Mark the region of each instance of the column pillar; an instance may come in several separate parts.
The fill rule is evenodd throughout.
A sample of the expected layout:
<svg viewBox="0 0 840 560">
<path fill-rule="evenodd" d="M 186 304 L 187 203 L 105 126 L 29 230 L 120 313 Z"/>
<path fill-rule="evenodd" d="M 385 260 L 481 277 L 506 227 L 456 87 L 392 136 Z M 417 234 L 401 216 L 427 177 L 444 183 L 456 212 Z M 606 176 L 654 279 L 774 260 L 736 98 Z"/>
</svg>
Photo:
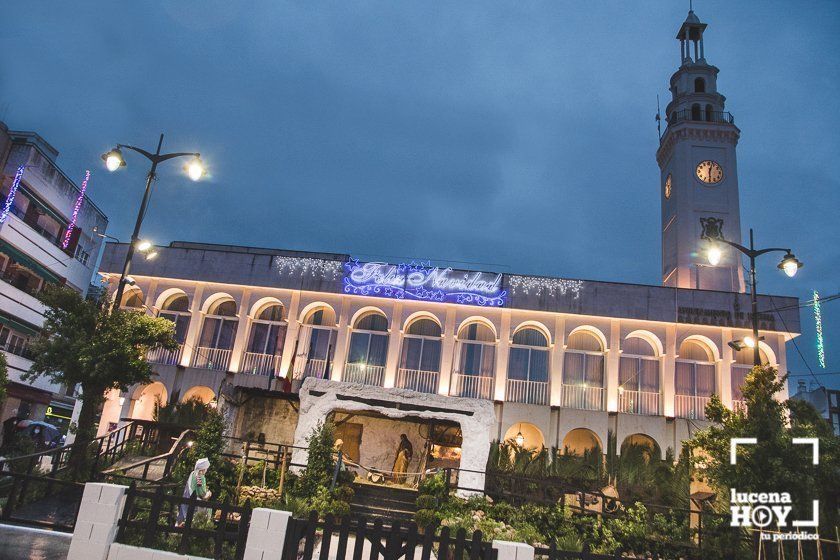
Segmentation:
<svg viewBox="0 0 840 560">
<path fill-rule="evenodd" d="M 504 401 L 506 393 L 507 370 L 509 354 L 509 350 L 511 331 L 511 314 L 510 310 L 506 309 L 502 311 L 501 322 L 501 327 L 498 334 L 498 341 L 496 349 L 496 361 L 495 382 L 494 399 L 498 401 Z"/>
<path fill-rule="evenodd" d="M 661 409 L 664 416 L 673 418 L 675 415 L 675 380 L 676 336 L 677 338 L 676 325 L 672 324 L 666 327 L 664 350 L 664 355 L 661 360 L 660 366 L 660 380 L 662 404 Z"/>
<path fill-rule="evenodd" d="M 619 364 L 621 348 L 621 340 L 620 321 L 617 319 L 612 319 L 610 323 L 610 329 L 608 343 L 609 347 L 606 358 L 606 409 L 610 412 L 616 412 L 618 409 L 618 392 Z"/>
<path fill-rule="evenodd" d="M 231 359 L 228 370 L 232 372 L 240 372 L 240 367 L 244 359 L 244 353 L 246 349 L 249 323 L 249 310 L 251 295 L 251 288 L 245 288 L 242 293 L 241 300 L 239 305 L 237 330 L 231 354 Z"/>
<path fill-rule="evenodd" d="M 787 373 L 785 346 L 786 342 L 784 334 L 777 334 L 777 344 L 775 349 L 776 357 L 778 364 L 776 364 L 777 370 L 777 378 L 778 378 Z M 785 383 L 782 390 L 777 395 L 779 399 L 783 401 L 789 399 L 789 394 L 788 383 Z"/>
<path fill-rule="evenodd" d="M 349 345 L 350 331 L 350 298 L 342 298 L 340 313 L 338 318 L 335 347 L 334 358 L 331 369 L 331 379 L 339 382 L 342 378 L 343 371 L 347 358 Z"/>
<path fill-rule="evenodd" d="M 281 366 L 280 365 L 279 377 L 284 378 L 289 375 L 289 371 L 295 352 L 295 345 L 298 339 L 298 335 L 301 325 L 300 318 L 298 317 L 300 305 L 300 292 L 296 291 L 292 293 L 287 315 L 287 330 L 282 351 Z"/>
<path fill-rule="evenodd" d="M 728 344 L 732 339 L 732 329 L 723 329 L 722 333 L 721 348 L 721 358 L 716 369 L 716 392 L 725 406 L 731 409 L 732 405 L 731 378 L 732 365 L 734 357 L 732 349 Z"/>
<path fill-rule="evenodd" d="M 402 337 L 402 316 L 403 304 L 400 300 L 393 304 L 391 320 L 389 322 L 389 336 L 383 387 L 390 388 L 395 386 L 397 368 L 399 364 L 400 352 L 400 344 Z"/>
<path fill-rule="evenodd" d="M 203 314 L 201 311 L 201 307 L 203 300 L 203 295 L 205 288 L 205 284 L 197 284 L 194 291 L 190 307 L 190 311 L 191 315 L 190 322 L 185 338 L 184 348 L 182 353 L 180 365 L 185 367 L 189 367 L 200 337 L 200 333 L 203 322 Z"/>
<path fill-rule="evenodd" d="M 442 395 L 449 395 L 451 386 L 451 377 L 454 369 L 455 359 L 455 351 L 457 335 L 455 331 L 456 327 L 456 309 L 453 307 L 447 307 L 446 312 L 445 321 L 443 327 L 443 335 L 441 349 L 440 375 L 439 380 L 438 393 Z"/>
<path fill-rule="evenodd" d="M 156 316 L 156 311 L 154 304 L 155 304 L 158 282 L 158 278 L 152 278 L 148 286 L 145 297 L 144 304 L 147 316 L 148 315 Z"/>
<path fill-rule="evenodd" d="M 565 347 L 565 316 L 558 316 L 555 321 L 554 336 L 554 345 L 552 349 L 551 359 L 550 382 L 550 406 L 561 406 L 562 400 L 562 387 Z"/>
</svg>

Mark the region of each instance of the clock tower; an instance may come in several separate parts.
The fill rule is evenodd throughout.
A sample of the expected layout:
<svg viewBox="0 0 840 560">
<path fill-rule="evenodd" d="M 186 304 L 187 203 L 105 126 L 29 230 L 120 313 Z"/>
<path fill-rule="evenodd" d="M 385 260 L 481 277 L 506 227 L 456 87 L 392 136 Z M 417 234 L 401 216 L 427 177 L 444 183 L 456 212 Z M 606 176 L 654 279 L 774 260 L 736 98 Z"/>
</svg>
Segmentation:
<svg viewBox="0 0 840 560">
<path fill-rule="evenodd" d="M 673 287 L 744 292 L 744 283 L 740 253 L 725 247 L 718 266 L 710 266 L 706 256 L 707 238 L 722 235 L 725 239 L 741 243 L 736 151 L 740 130 L 735 126 L 733 116 L 724 110 L 725 97 L 718 92 L 716 81 L 719 69 L 705 61 L 704 33 L 707 26 L 690 10 L 676 37 L 680 44 L 680 67 L 670 78 L 671 99 L 664 113 L 667 125 L 656 154 L 661 173 L 662 258 L 662 276 L 664 285 Z"/>
</svg>

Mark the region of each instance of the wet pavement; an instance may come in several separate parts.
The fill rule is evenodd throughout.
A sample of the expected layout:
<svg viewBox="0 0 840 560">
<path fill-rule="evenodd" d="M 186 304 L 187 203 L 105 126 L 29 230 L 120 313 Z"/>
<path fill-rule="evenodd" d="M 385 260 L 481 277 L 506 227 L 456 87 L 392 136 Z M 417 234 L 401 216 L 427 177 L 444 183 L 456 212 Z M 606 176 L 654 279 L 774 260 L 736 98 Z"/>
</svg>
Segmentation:
<svg viewBox="0 0 840 560">
<path fill-rule="evenodd" d="M 0 524 L 0 560 L 64 560 L 69 549 L 71 537 L 70 533 L 63 533 L 17 526 Z"/>
</svg>

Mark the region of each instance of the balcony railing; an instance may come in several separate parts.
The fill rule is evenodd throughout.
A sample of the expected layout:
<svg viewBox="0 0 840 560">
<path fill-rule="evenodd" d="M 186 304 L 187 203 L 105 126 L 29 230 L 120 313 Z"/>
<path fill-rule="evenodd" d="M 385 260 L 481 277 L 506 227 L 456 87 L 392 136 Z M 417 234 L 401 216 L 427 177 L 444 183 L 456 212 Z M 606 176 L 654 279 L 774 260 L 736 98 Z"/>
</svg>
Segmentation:
<svg viewBox="0 0 840 560">
<path fill-rule="evenodd" d="M 295 379 L 301 379 L 309 377 L 313 377 L 319 379 L 324 379 L 327 371 L 327 359 L 316 359 L 308 359 L 302 371 L 295 374 Z"/>
<path fill-rule="evenodd" d="M 382 386 L 384 381 L 385 366 L 370 365 L 362 363 L 354 363 L 352 364 L 346 364 L 342 378 L 343 381 L 376 386 Z"/>
<path fill-rule="evenodd" d="M 619 391 L 619 396 L 618 400 L 619 404 L 619 412 L 625 413 L 656 416 L 660 414 L 660 393 L 630 390 Z"/>
<path fill-rule="evenodd" d="M 741 400 L 733 399 L 732 402 L 732 410 L 738 412 L 747 413 L 747 406 L 745 400 Z"/>
<path fill-rule="evenodd" d="M 674 124 L 687 121 L 696 122 L 708 122 L 728 124 L 734 124 L 734 116 L 728 112 L 715 111 L 707 112 L 703 109 L 696 115 L 692 115 L 692 110 L 683 110 L 672 114 L 668 120 L 668 124 Z"/>
<path fill-rule="evenodd" d="M 147 361 L 151 363 L 166 365 L 178 365 L 180 362 L 183 350 L 183 344 L 179 344 L 177 348 L 173 350 L 169 350 L 161 347 L 152 348 L 147 355 Z"/>
<path fill-rule="evenodd" d="M 204 347 L 196 347 L 192 362 L 193 367 L 222 371 L 228 371 L 232 350 L 227 349 Z"/>
<path fill-rule="evenodd" d="M 397 373 L 396 387 L 427 393 L 436 393 L 438 389 L 439 376 L 439 372 L 400 368 Z"/>
<path fill-rule="evenodd" d="M 604 410 L 604 403 L 605 389 L 602 387 L 597 387 L 582 385 L 563 384 L 562 389 L 561 405 L 566 408 L 580 409 L 585 410 Z"/>
<path fill-rule="evenodd" d="M 678 395 L 675 395 L 675 416 L 681 418 L 706 420 L 705 409 L 706 405 L 710 402 L 711 397 L 704 396 Z"/>
<path fill-rule="evenodd" d="M 280 365 L 282 357 L 278 355 L 249 352 L 244 353 L 242 368 L 239 369 L 243 373 L 257 375 L 272 376 L 277 375 L 280 369 Z"/>
<path fill-rule="evenodd" d="M 506 401 L 531 404 L 544 405 L 548 404 L 548 383 L 536 381 L 508 379 L 507 384 Z"/>
<path fill-rule="evenodd" d="M 450 396 L 484 399 L 492 400 L 494 389 L 494 377 L 490 376 L 485 376 L 471 375 L 459 373 L 453 373 L 450 392 Z"/>
</svg>

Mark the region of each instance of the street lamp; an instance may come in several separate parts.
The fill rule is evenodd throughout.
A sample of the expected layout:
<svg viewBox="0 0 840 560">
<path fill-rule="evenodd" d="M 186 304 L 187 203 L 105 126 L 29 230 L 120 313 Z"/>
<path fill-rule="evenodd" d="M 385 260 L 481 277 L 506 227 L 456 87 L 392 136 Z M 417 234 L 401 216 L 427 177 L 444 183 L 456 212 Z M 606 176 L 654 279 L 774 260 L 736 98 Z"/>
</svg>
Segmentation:
<svg viewBox="0 0 840 560">
<path fill-rule="evenodd" d="M 721 234 L 716 237 L 708 237 L 710 244 L 707 250 L 707 257 L 711 265 L 715 266 L 720 262 L 722 255 L 722 250 L 718 243 L 729 245 L 748 257 L 750 261 L 750 286 L 752 321 L 752 337 L 746 337 L 741 341 L 733 341 L 732 347 L 738 350 L 748 347 L 753 349 L 754 365 L 757 366 L 761 365 L 759 343 L 764 337 L 759 337 L 755 262 L 756 258 L 766 253 L 775 252 L 785 252 L 784 257 L 777 267 L 783 270 L 788 277 L 794 277 L 798 270 L 804 266 L 793 254 L 789 248 L 770 248 L 755 250 L 753 232 L 750 228 L 750 244 L 749 248 L 727 240 Z"/>
<path fill-rule="evenodd" d="M 138 214 L 134 230 L 128 247 L 125 261 L 116 291 L 113 309 L 118 309 L 124 292 L 127 277 L 129 273 L 132 258 L 136 250 L 145 254 L 147 259 L 153 259 L 157 254 L 149 242 L 140 241 L 139 237 L 141 225 L 146 212 L 151 192 L 152 183 L 156 176 L 156 169 L 158 164 L 171 159 L 182 157 L 192 157 L 191 161 L 185 166 L 185 170 L 192 181 L 198 181 L 205 174 L 205 169 L 199 153 L 180 152 L 165 154 L 160 154 L 164 135 L 161 133 L 156 152 L 151 153 L 143 149 L 128 145 L 117 144 L 115 148 L 101 156 L 107 169 L 113 172 L 126 165 L 121 149 L 132 150 L 142 155 L 151 161 L 151 167 L 147 176 L 146 185 L 143 199 Z"/>
</svg>

